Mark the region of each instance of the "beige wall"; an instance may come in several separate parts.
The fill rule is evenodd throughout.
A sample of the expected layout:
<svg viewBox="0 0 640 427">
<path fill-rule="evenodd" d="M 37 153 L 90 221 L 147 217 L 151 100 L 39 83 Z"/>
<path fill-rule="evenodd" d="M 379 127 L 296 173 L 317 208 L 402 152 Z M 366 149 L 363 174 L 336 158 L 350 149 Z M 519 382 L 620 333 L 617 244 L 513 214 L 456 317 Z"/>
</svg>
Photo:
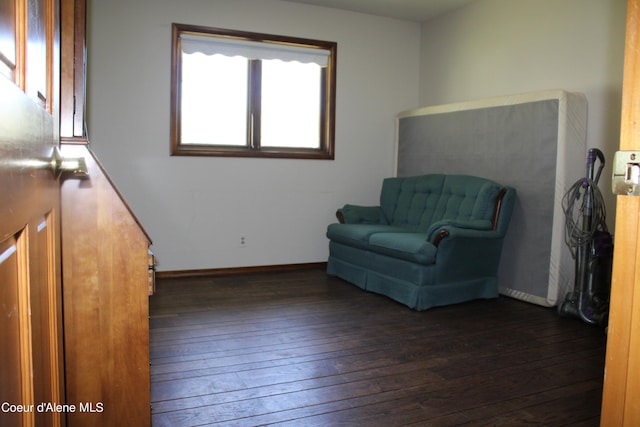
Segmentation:
<svg viewBox="0 0 640 427">
<path fill-rule="evenodd" d="M 274 0 L 89 0 L 88 116 L 90 141 L 100 158 L 153 239 L 160 271 L 316 262 L 327 260 L 326 225 L 334 220 L 334 210 L 345 203 L 377 204 L 381 180 L 394 172 L 395 114 L 411 108 L 507 94 L 557 88 L 585 93 L 589 100 L 588 146 L 602 148 L 609 161 L 618 144 L 625 0 L 480 0 L 423 24 Z M 169 157 L 169 98 L 170 24 L 175 22 L 338 41 L 336 161 Z M 601 185 L 613 219 L 613 198 L 608 190 L 610 169 L 606 170 Z M 247 236 L 247 247 L 240 247 L 239 236 Z"/>
<path fill-rule="evenodd" d="M 469 5 L 422 25 L 420 103 L 425 106 L 548 89 L 560 89 L 585 93 L 589 106 L 587 146 L 602 149 L 608 162 L 599 185 L 608 209 L 608 223 L 613 226 L 615 199 L 610 190 L 611 163 L 619 141 L 621 92 L 626 6 L 626 0 L 478 0 Z"/>
<path fill-rule="evenodd" d="M 160 271 L 283 264 L 327 261 L 328 252 L 325 234 L 327 224 L 334 221 L 335 209 L 347 202 L 377 204 L 382 178 L 393 174 L 395 119 L 396 112 L 418 106 L 420 24 L 274 0 L 92 0 L 89 5 L 88 27 L 89 47 L 88 70 L 89 136 L 95 151 L 153 239 Z M 172 22 L 191 24 L 334 41 L 338 43 L 336 146 L 336 160 L 330 161 L 271 159 L 169 157 L 169 71 Z M 247 237 L 247 247 L 240 247 L 240 235 Z"/>
</svg>

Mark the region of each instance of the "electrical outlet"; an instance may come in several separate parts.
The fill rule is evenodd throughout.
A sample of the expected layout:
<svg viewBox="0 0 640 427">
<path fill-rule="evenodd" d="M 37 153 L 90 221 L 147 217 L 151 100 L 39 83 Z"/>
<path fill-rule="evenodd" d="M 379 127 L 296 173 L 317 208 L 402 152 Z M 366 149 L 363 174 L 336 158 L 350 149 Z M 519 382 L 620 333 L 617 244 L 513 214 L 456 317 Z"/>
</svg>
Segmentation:
<svg viewBox="0 0 640 427">
<path fill-rule="evenodd" d="M 247 244 L 247 240 L 245 235 L 241 235 L 240 238 L 240 247 L 246 247 Z"/>
</svg>

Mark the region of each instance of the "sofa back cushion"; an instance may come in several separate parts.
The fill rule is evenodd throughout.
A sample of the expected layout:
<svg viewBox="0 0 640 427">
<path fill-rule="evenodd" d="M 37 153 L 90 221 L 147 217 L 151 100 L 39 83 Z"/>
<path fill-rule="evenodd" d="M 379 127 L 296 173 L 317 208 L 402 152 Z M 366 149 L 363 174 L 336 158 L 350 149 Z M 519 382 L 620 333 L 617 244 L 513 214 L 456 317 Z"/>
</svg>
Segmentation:
<svg viewBox="0 0 640 427">
<path fill-rule="evenodd" d="M 439 203 L 445 176 L 441 174 L 419 176 L 402 178 L 388 178 L 384 179 L 380 199 L 380 205 L 389 224 L 406 228 L 412 231 L 419 231 L 426 232 Z M 420 227 L 421 224 L 427 224 L 427 227 Z"/>
<path fill-rule="evenodd" d="M 414 177 L 398 178 L 388 178 L 384 181 L 381 196 L 381 207 L 389 224 L 406 228 L 410 231 L 426 232 L 434 222 L 442 220 L 468 221 L 475 220 L 492 220 L 496 199 L 502 187 L 495 182 L 482 178 L 464 175 L 453 175 L 433 174 Z"/>
<path fill-rule="evenodd" d="M 479 220 L 491 220 L 494 212 L 496 200 L 502 186 L 487 179 L 470 176 L 458 175 L 451 175 L 446 176 L 440 200 L 433 217 L 435 221 L 444 219 L 451 220 L 455 220 L 461 222 Z"/>
</svg>

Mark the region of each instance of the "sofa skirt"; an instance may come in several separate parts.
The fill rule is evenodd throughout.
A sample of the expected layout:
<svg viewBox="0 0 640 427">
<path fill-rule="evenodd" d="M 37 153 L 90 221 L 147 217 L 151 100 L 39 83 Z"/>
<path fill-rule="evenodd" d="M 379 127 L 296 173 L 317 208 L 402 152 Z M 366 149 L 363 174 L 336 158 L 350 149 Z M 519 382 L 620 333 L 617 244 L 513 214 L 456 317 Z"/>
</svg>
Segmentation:
<svg viewBox="0 0 640 427">
<path fill-rule="evenodd" d="M 330 253 L 327 266 L 327 274 L 341 278 L 365 290 L 384 295 L 415 310 L 425 310 L 435 306 L 440 306 L 463 302 L 475 299 L 498 298 L 498 284 L 497 277 L 484 277 L 461 281 L 453 281 L 436 285 L 436 265 L 422 265 L 330 241 Z"/>
</svg>

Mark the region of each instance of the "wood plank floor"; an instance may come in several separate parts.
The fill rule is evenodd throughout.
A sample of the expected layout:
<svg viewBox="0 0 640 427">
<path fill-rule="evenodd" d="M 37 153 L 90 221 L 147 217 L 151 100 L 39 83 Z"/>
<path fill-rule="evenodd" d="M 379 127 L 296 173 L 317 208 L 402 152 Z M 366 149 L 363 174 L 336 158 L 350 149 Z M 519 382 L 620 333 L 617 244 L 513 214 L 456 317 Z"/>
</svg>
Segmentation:
<svg viewBox="0 0 640 427">
<path fill-rule="evenodd" d="M 504 297 L 415 312 L 384 297 L 369 293 L 318 270 L 220 277 L 158 280 L 156 295 L 150 298 L 152 419 L 154 427 L 215 425 L 236 426 L 278 425 L 283 426 L 532 426 L 599 426 L 606 335 L 603 330 L 572 319 L 559 318 L 555 311 Z"/>
</svg>

